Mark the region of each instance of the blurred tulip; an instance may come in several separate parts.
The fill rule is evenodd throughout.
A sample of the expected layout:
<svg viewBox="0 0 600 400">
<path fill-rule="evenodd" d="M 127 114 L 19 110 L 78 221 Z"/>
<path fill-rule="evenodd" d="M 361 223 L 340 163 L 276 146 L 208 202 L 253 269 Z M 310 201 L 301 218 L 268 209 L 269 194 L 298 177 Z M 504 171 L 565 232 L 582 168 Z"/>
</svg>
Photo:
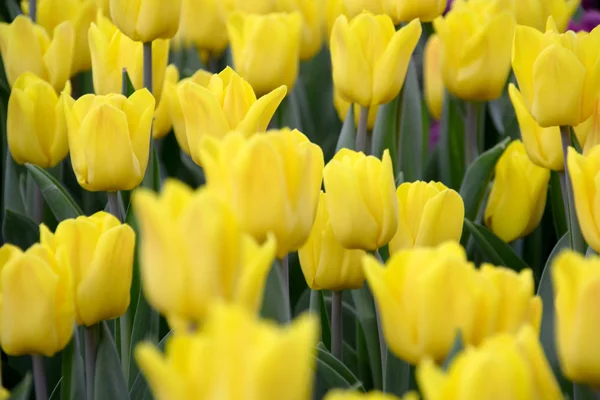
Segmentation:
<svg viewBox="0 0 600 400">
<path fill-rule="evenodd" d="M 544 31 L 548 17 L 552 16 L 556 22 L 559 32 L 564 32 L 567 28 L 569 21 L 577 10 L 580 4 L 580 0 L 547 0 L 543 1 L 535 0 L 503 0 L 508 3 L 516 18 L 518 24 L 532 27 L 540 31 Z"/>
<path fill-rule="evenodd" d="M 362 259 L 365 254 L 363 250 L 348 250 L 342 247 L 335 237 L 330 222 L 325 193 L 321 192 L 316 219 L 307 242 L 299 249 L 298 253 L 301 267 L 308 286 L 314 290 L 329 290 L 338 291 L 346 289 L 357 289 L 362 287 L 364 282 L 364 275 L 362 267 Z"/>
<path fill-rule="evenodd" d="M 331 37 L 331 33 L 336 19 L 342 14 L 347 15 L 346 8 L 344 2 L 346 0 L 326 0 L 321 4 L 324 8 L 324 24 L 326 28 L 325 37 L 325 42 L 328 46 Z"/>
<path fill-rule="evenodd" d="M 142 285 L 146 297 L 151 305 L 165 315 L 182 319 L 191 322 L 198 322 L 205 318 L 210 307 L 217 300 L 239 304 L 252 312 L 257 312 L 261 306 L 265 282 L 275 255 L 276 243 L 272 235 L 267 235 L 265 243 L 260 247 L 249 235 L 243 234 L 231 208 L 210 189 L 201 189 L 195 192 L 183 184 L 173 180 L 167 180 L 160 196 L 146 189 L 138 189 L 133 199 L 134 209 L 140 226 L 141 238 L 140 252 Z"/>
<path fill-rule="evenodd" d="M 473 265 L 467 261 L 465 252 L 459 244 L 448 243 L 435 248 L 424 248 L 404 250 L 393 255 L 383 267 L 373 256 L 365 256 L 363 263 L 366 278 L 372 291 L 380 313 L 384 336 L 392 352 L 398 357 L 412 364 L 417 364 L 422 358 L 430 357 L 439 363 L 445 359 L 452 347 L 458 330 L 472 331 L 476 306 L 470 289 L 476 273 Z"/>
<path fill-rule="evenodd" d="M 32 72 L 51 84 L 56 91 L 61 91 L 71 75 L 71 68 L 75 35 L 72 24 L 66 21 L 58 25 L 54 30 L 52 41 L 41 26 L 35 24 L 27 17 L 20 15 L 10 24 L 0 23 L 0 48 L 8 82 L 12 88 L 19 76 L 26 72 Z"/>
<path fill-rule="evenodd" d="M 508 243 L 528 235 L 539 225 L 545 208 L 548 184 L 550 177 L 550 171 L 536 165 L 528 158 L 524 144 L 519 140 L 515 140 L 509 144 L 495 166 L 495 177 L 486 208 L 484 218 L 485 224 L 499 237 Z"/>
<path fill-rule="evenodd" d="M 593 148 L 600 144 L 600 97 L 596 101 L 592 115 L 585 121 L 573 128 L 579 143 L 583 146 L 583 154 L 588 155 Z"/>
<path fill-rule="evenodd" d="M 318 322 L 311 316 L 301 316 L 289 325 L 282 327 L 258 320 L 241 310 L 217 306 L 198 333 L 176 332 L 167 341 L 164 356 L 152 343 L 142 343 L 135 348 L 135 358 L 148 383 L 153 395 L 157 400 L 242 399 L 281 400 L 308 400 L 312 398 L 312 384 L 316 359 L 313 354 L 318 337 Z"/>
<path fill-rule="evenodd" d="M 576 126 L 588 119 L 593 113 L 600 88 L 600 54 L 596 50 L 600 45 L 600 28 L 595 29 L 590 35 L 584 32 L 577 34 L 571 31 L 560 35 L 554 21 L 550 16 L 545 34 L 533 28 L 520 25 L 515 31 L 512 64 L 526 108 L 541 127 L 566 126 Z"/>
<path fill-rule="evenodd" d="M 566 377 L 575 382 L 584 383 L 597 388 L 600 384 L 600 347 L 595 339 L 600 326 L 600 318 L 598 314 L 598 295 L 600 288 L 600 259 L 596 256 L 587 259 L 573 251 L 565 251 L 556 258 L 552 265 L 552 278 L 555 296 L 556 324 L 556 336 L 557 352 L 561 367 Z"/>
<path fill-rule="evenodd" d="M 387 0 L 342 0 L 345 8 L 346 13 L 344 15 L 351 19 L 362 13 L 364 11 L 374 14 L 383 14 L 384 7 L 382 3 Z"/>
<path fill-rule="evenodd" d="M 227 25 L 235 70 L 246 80 L 251 84 L 255 92 L 259 95 L 263 95 L 282 85 L 286 85 L 288 90 L 291 91 L 298 75 L 300 44 L 302 36 L 302 17 L 300 13 L 274 13 L 265 15 L 244 14 L 236 11 L 228 20 Z"/>
<path fill-rule="evenodd" d="M 264 132 L 279 105 L 285 96 L 287 91 L 285 86 L 281 86 L 257 100 L 252 87 L 232 69 L 228 67 L 220 73 L 212 76 L 207 86 L 189 81 L 183 84 L 177 89 L 181 110 L 185 120 L 187 139 L 193 160 L 200 165 L 200 144 L 202 137 L 209 136 L 220 138 L 234 130 L 249 136 L 257 132 Z"/>
<path fill-rule="evenodd" d="M 80 325 L 91 326 L 105 320 L 117 318 L 126 312 L 130 302 L 130 290 L 132 281 L 133 261 L 135 245 L 135 233 L 129 225 L 120 223 L 117 218 L 105 212 L 99 212 L 89 217 L 80 217 L 60 222 L 54 234 L 43 224 L 40 228 L 41 243 L 56 252 L 62 245 L 66 252 L 72 272 L 76 322 Z"/>
<path fill-rule="evenodd" d="M 61 249 L 56 255 L 43 245 L 36 244 L 24 252 L 9 243 L 0 248 L 0 344 L 5 353 L 12 356 L 41 354 L 50 357 L 63 349 L 69 342 L 72 336 L 75 324 L 72 288 L 72 275 L 65 252 Z"/>
<path fill-rule="evenodd" d="M 412 183 L 404 183 L 397 189 L 396 194 L 398 202 L 398 229 L 389 244 L 390 254 L 403 249 L 418 247 L 430 247 L 439 245 L 447 241 L 459 242 L 462 234 L 464 217 L 464 204 L 460 194 L 439 182 L 424 182 L 419 181 Z"/>
<path fill-rule="evenodd" d="M 333 389 L 328 392 L 324 399 L 325 400 L 399 400 L 401 399 L 391 394 L 381 392 L 377 391 L 373 391 L 366 393 L 361 392 L 354 390 L 349 390 Z M 407 392 L 402 398 L 402 400 L 418 400 L 419 396 L 414 392 Z"/>
<path fill-rule="evenodd" d="M 142 182 L 148 162 L 150 141 L 150 133 L 155 107 L 154 97 L 145 89 L 136 91 L 130 98 L 115 93 L 104 96 L 86 95 L 75 101 L 68 96 L 65 106 L 69 145 L 72 165 L 79 184 L 85 189 L 91 191 L 109 191 L 132 190 Z"/>
<path fill-rule="evenodd" d="M 259 14 L 263 15 L 275 12 L 276 9 L 275 4 L 276 0 L 220 0 L 225 10 L 229 14 L 238 11 L 250 14 Z"/>
<path fill-rule="evenodd" d="M 320 147 L 310 142 L 303 134 L 296 130 L 292 131 L 286 128 L 278 131 L 271 131 L 254 135 L 249 138 L 240 133 L 230 133 L 220 140 L 206 135 L 200 143 L 199 157 L 204 170 L 208 186 L 218 191 L 230 204 L 244 231 L 250 233 L 258 242 L 264 242 L 270 232 L 277 238 L 277 257 L 282 258 L 290 252 L 298 250 L 307 240 L 315 220 L 323 174 L 323 154 Z"/>
<path fill-rule="evenodd" d="M 441 50 L 440 55 L 442 76 L 444 84 L 452 94 L 464 100 L 483 101 L 492 100 L 501 96 L 510 71 L 511 50 L 513 33 L 516 25 L 515 18 L 509 10 L 500 6 L 502 0 L 469 0 L 455 3 L 450 12 L 444 17 L 438 17 L 434 22 L 435 29 L 439 36 L 441 43 Z"/>
<path fill-rule="evenodd" d="M 337 90 L 334 90 L 333 102 L 339 118 L 343 123 L 347 117 L 351 102 L 350 103 L 343 99 Z M 375 124 L 379 107 L 380 106 L 373 106 L 369 108 L 367 126 L 367 130 L 372 130 Z M 359 122 L 360 114 L 360 104 L 353 104 L 354 111 L 354 118 L 355 126 L 358 126 Z"/>
<path fill-rule="evenodd" d="M 194 45 L 197 49 L 207 51 L 216 56 L 221 54 L 228 44 L 228 37 L 226 27 L 226 19 L 224 7 L 221 3 L 222 0 L 181 0 L 181 17 L 178 34 L 180 35 L 186 45 Z"/>
<path fill-rule="evenodd" d="M 109 18 L 111 18 L 110 13 L 110 0 L 95 0 L 96 2 L 97 9 L 101 11 L 103 15 Z"/>
<path fill-rule="evenodd" d="M 421 34 L 421 26 L 419 21 L 415 20 L 396 32 L 391 19 L 385 15 L 376 16 L 368 13 L 362 13 L 350 21 L 343 15 L 338 18 L 333 27 L 330 43 L 333 79 L 335 87 L 346 101 L 357 103 L 364 107 L 368 107 L 388 103 L 396 97 L 403 85 L 411 57 Z"/>
<path fill-rule="evenodd" d="M 302 28 L 302 35 L 299 55 L 301 60 L 307 60 L 312 58 L 321 50 L 323 43 L 323 21 L 322 8 L 319 3 L 325 0 L 277 0 L 277 9 L 282 12 L 300 12 L 303 21 Z"/>
<path fill-rule="evenodd" d="M 441 119 L 443 108 L 444 95 L 445 89 L 442 77 L 440 58 L 440 48 L 441 42 L 438 34 L 433 34 L 428 40 L 425 48 L 423 61 L 424 65 L 424 93 L 427 107 L 432 117 L 437 120 Z"/>
<path fill-rule="evenodd" d="M 169 84 L 175 86 L 180 79 L 179 72 L 175 64 L 171 64 L 166 69 L 162 95 L 161 101 L 156 108 L 152 131 L 154 139 L 159 139 L 167 135 L 171 131 L 172 125 L 171 119 L 169 113 L 169 107 L 168 102 L 170 97 L 166 95 L 166 88 Z"/>
<path fill-rule="evenodd" d="M 398 209 L 392 163 L 388 149 L 384 151 L 382 161 L 372 156 L 366 156 L 362 153 L 347 149 L 341 149 L 327 165 L 324 170 L 324 182 L 327 195 L 327 202 L 332 228 L 336 238 L 345 248 L 371 251 L 376 250 L 388 243 L 393 238 L 398 226 Z"/>
<path fill-rule="evenodd" d="M 391 16 L 395 24 L 397 24 L 410 21 L 417 18 L 424 22 L 429 22 L 442 15 L 446 8 L 446 0 L 420 0 L 416 1 L 398 0 L 381 0 L 383 5 L 383 9 L 385 13 Z"/>
<path fill-rule="evenodd" d="M 9 98 L 7 116 L 7 139 L 12 157 L 19 164 L 30 163 L 45 168 L 50 168 L 55 166 L 67 156 L 69 150 L 68 145 L 66 124 L 64 110 L 64 100 L 58 96 L 52 86 L 31 72 L 26 72 L 19 77 L 14 84 Z M 64 92 L 69 95 L 72 89 L 68 81 Z"/>
<path fill-rule="evenodd" d="M 419 365 L 416 376 L 425 400 L 440 400 L 457 399 L 468 400 L 517 399 L 521 400 L 534 399 L 559 400 L 563 398 L 560 388 L 545 356 L 535 331 L 529 326 L 525 326 L 515 335 L 501 334 L 489 339 L 479 348 L 469 347 L 455 357 L 446 372 L 431 360 L 426 360 Z"/>
<path fill-rule="evenodd" d="M 110 0 L 110 8 L 112 19 L 121 32 L 128 36 L 132 40 L 146 43 L 151 42 L 157 39 L 170 39 L 178 32 L 181 10 L 181 0 L 140 0 L 136 1 Z"/>
</svg>

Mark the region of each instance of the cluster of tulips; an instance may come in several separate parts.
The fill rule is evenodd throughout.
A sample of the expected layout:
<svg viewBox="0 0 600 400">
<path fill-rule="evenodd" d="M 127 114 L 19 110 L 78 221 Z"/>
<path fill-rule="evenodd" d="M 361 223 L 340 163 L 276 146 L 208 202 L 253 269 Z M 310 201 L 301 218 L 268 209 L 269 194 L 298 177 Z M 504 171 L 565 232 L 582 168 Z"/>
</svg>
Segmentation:
<svg viewBox="0 0 600 400">
<path fill-rule="evenodd" d="M 566 28 L 583 21 L 580 0 L 432 0 L 27 0 L 0 4 L 0 49 L 5 76 L 0 77 L 3 170 L 2 231 L 0 254 L 0 343 L 3 367 L 0 382 L 0 399 L 198 399 L 325 400 L 577 399 L 593 399 L 600 395 L 600 229 L 600 30 L 574 32 Z"/>
</svg>

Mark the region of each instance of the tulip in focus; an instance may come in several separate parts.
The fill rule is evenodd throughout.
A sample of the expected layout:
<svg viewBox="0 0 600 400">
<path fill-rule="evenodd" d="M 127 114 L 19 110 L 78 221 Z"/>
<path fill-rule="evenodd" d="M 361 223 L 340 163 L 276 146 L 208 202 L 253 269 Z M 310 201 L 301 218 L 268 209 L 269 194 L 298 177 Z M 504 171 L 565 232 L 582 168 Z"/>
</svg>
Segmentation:
<svg viewBox="0 0 600 400">
<path fill-rule="evenodd" d="M 541 127 L 566 126 L 576 126 L 588 119 L 593 114 L 600 87 L 600 54 L 596 51 L 600 46 L 600 28 L 596 28 L 590 33 L 581 32 L 577 35 L 572 30 L 560 35 L 554 20 L 549 17 L 545 34 L 531 27 L 519 26 L 515 31 L 512 61 L 513 69 L 527 110 Z"/>
<path fill-rule="evenodd" d="M 388 393 L 384 393 L 379 391 L 373 391 L 366 393 L 354 390 L 348 390 L 334 389 L 329 391 L 323 400 L 418 400 L 419 396 L 414 392 L 409 392 L 404 395 L 401 399 L 394 395 Z"/>
<path fill-rule="evenodd" d="M 308 60 L 315 56 L 321 49 L 323 42 L 323 19 L 321 2 L 326 0 L 276 0 L 279 12 L 299 12 L 302 17 L 302 35 L 299 55 L 301 60 Z"/>
<path fill-rule="evenodd" d="M 175 332 L 167 341 L 164 356 L 152 343 L 142 343 L 135 348 L 135 358 L 150 387 L 151 392 L 157 400 L 257 399 L 264 400 L 308 400 L 312 398 L 312 385 L 316 359 L 313 353 L 318 339 L 318 322 L 311 316 L 301 316 L 289 325 L 282 327 L 259 320 L 241 309 L 217 305 L 206 322 L 197 333 Z"/>
<path fill-rule="evenodd" d="M 277 257 L 282 258 L 290 252 L 298 250 L 307 240 L 315 220 L 322 181 L 324 160 L 321 148 L 307 139 L 303 134 L 296 130 L 284 129 L 255 134 L 249 138 L 238 132 L 229 134 L 220 140 L 206 135 L 200 143 L 200 162 L 204 169 L 208 187 L 218 191 L 222 197 L 228 201 L 243 230 L 251 234 L 258 242 L 264 242 L 270 233 L 274 234 L 277 240 Z"/>
<path fill-rule="evenodd" d="M 395 189 L 395 182 L 391 158 L 387 149 L 384 152 L 382 161 L 373 156 L 366 156 L 362 153 L 347 149 L 341 149 L 327 165 L 324 170 L 324 183 L 327 196 L 327 204 L 332 227 L 335 236 L 344 248 L 371 251 L 379 249 L 392 239 L 398 227 L 398 207 Z"/>
<path fill-rule="evenodd" d="M 519 238 L 524 237 L 533 232 L 540 222 L 545 208 L 550 171 L 534 164 L 529 158 L 521 141 L 515 140 L 509 144 L 495 166 L 495 177 L 486 208 L 484 218 L 485 224 L 500 238 L 508 243 Z"/>
<path fill-rule="evenodd" d="M 223 5 L 221 4 L 222 0 L 181 0 L 181 17 L 178 34 L 183 40 L 186 45 L 192 45 L 200 50 L 207 51 L 215 56 L 219 56 L 228 45 L 228 37 L 226 27 L 226 17 Z"/>
<path fill-rule="evenodd" d="M 290 92 L 293 87 L 298 76 L 300 44 L 302 36 L 302 16 L 299 12 L 287 13 L 274 13 L 266 15 L 247 14 L 235 11 L 228 19 L 227 26 L 235 70 L 250 84 L 258 95 L 263 95 L 272 91 L 285 84 Z"/>
<path fill-rule="evenodd" d="M 285 86 L 280 86 L 257 100 L 251 85 L 230 68 L 228 67 L 220 73 L 212 76 L 206 87 L 190 81 L 181 85 L 177 90 L 182 113 L 185 119 L 187 140 L 193 160 L 200 165 L 200 141 L 205 136 L 220 138 L 234 130 L 248 136 L 257 132 L 264 132 L 279 105 L 285 96 L 287 91 Z"/>
<path fill-rule="evenodd" d="M 113 93 L 105 96 L 85 95 L 75 101 L 68 96 L 65 106 L 69 145 L 72 165 L 79 184 L 85 189 L 91 191 L 108 191 L 131 190 L 140 184 L 143 179 L 149 158 L 150 134 L 155 106 L 154 97 L 145 89 L 137 91 L 128 98 Z"/>
<path fill-rule="evenodd" d="M 165 76 L 161 101 L 156 108 L 152 131 L 154 139 L 159 139 L 167 135 L 171 131 L 172 123 L 169 113 L 169 105 L 168 103 L 170 99 L 168 95 L 166 95 L 166 87 L 170 85 L 175 86 L 180 79 L 180 75 L 176 65 L 172 64 L 167 67 L 165 72 Z"/>
<path fill-rule="evenodd" d="M 469 347 L 455 357 L 446 371 L 435 365 L 431 359 L 423 361 L 418 367 L 416 375 L 424 400 L 444 400 L 451 399 L 474 400 L 511 399 L 532 399 L 561 400 L 563 397 L 559 386 L 547 360 L 535 330 L 529 326 L 525 326 L 515 335 L 502 334 L 492 337 L 477 348 Z"/>
<path fill-rule="evenodd" d="M 381 0 L 383 4 L 383 8 L 386 14 L 391 16 L 395 24 L 397 24 L 410 21 L 417 18 L 424 22 L 429 22 L 443 14 L 446 9 L 446 0 Z"/>
<path fill-rule="evenodd" d="M 350 107 L 351 103 L 350 103 L 343 99 L 337 90 L 334 90 L 333 103 L 339 117 L 340 121 L 344 122 L 348 114 Z M 368 116 L 367 121 L 367 129 L 371 131 L 374 127 L 377 117 L 377 113 L 380 106 L 374 106 L 369 108 Z M 353 104 L 354 120 L 355 126 L 358 126 L 359 122 L 360 114 L 360 105 L 356 104 Z"/>
<path fill-rule="evenodd" d="M 125 0 L 110 0 L 110 9 L 113 22 L 118 28 L 122 32 L 131 39 L 135 41 L 147 43 L 159 39 L 169 39 L 175 36 L 179 27 L 181 8 L 181 0 L 139 0 L 135 1 Z"/>
<path fill-rule="evenodd" d="M 142 286 L 146 297 L 151 305 L 166 316 L 192 322 L 204 320 L 211 305 L 218 301 L 236 303 L 252 312 L 257 312 L 261 306 L 265 281 L 275 256 L 276 244 L 273 235 L 267 235 L 265 243 L 259 246 L 253 238 L 243 233 L 232 209 L 211 190 L 205 188 L 194 191 L 178 181 L 167 180 L 160 195 L 145 189 L 139 189 L 134 196 L 133 203 L 141 234 L 141 246 L 140 251 Z"/>
<path fill-rule="evenodd" d="M 428 39 L 424 52 L 424 57 L 423 61 L 424 65 L 424 95 L 428 109 L 432 117 L 437 120 L 441 119 L 443 109 L 444 93 L 445 89 L 442 77 L 440 58 L 440 50 L 441 42 L 439 36 L 435 34 Z"/>
<path fill-rule="evenodd" d="M 392 254 L 403 249 L 419 247 L 433 247 L 448 241 L 459 242 L 462 234 L 464 217 L 464 201 L 458 193 L 439 182 L 424 182 L 418 181 L 413 183 L 403 183 L 396 191 L 398 203 L 398 230 L 390 242 L 389 247 Z"/>
<path fill-rule="evenodd" d="M 60 24 L 54 29 L 52 40 L 41 26 L 35 24 L 27 17 L 20 15 L 10 24 L 0 23 L 0 49 L 8 83 L 13 86 L 19 76 L 26 72 L 32 72 L 51 84 L 56 91 L 61 91 L 71 75 L 71 66 L 73 58 L 73 50 L 75 38 L 75 34 L 72 24 L 67 21 Z"/>
<path fill-rule="evenodd" d="M 367 13 L 361 13 L 349 22 L 346 16 L 342 15 L 338 17 L 333 27 L 330 44 L 333 80 L 335 88 L 346 101 L 357 103 L 364 107 L 368 107 L 388 103 L 396 97 L 403 85 L 411 57 L 421 34 L 421 25 L 418 20 L 414 20 L 396 32 L 392 20 L 386 15 L 374 15 Z"/>
<path fill-rule="evenodd" d="M 542 1 L 538 0 L 505 0 L 509 5 L 516 18 L 518 24 L 529 26 L 543 32 L 546 25 L 547 17 L 552 16 L 556 23 L 559 32 L 564 32 L 567 28 L 569 22 L 577 10 L 580 4 L 580 0 L 546 0 Z"/>
<path fill-rule="evenodd" d="M 63 349 L 70 341 L 73 333 L 75 321 L 72 288 L 72 275 L 64 249 L 60 249 L 57 254 L 53 254 L 46 246 L 35 244 L 25 252 L 9 244 L 0 247 L 0 344 L 4 352 L 10 356 L 29 355 L 44 355 L 50 357 Z"/>
<path fill-rule="evenodd" d="M 7 139 L 12 157 L 19 164 L 30 163 L 45 168 L 54 167 L 66 157 L 69 149 L 68 145 L 66 124 L 64 110 L 64 98 L 58 96 L 51 85 L 31 72 L 26 72 L 18 78 L 14 84 L 9 98 L 7 116 Z M 70 84 L 68 81 L 64 93 L 69 96 L 71 89 Z"/>
<path fill-rule="evenodd" d="M 600 325 L 598 292 L 600 288 L 600 259 L 596 256 L 587 259 L 573 251 L 565 251 L 556 258 L 552 265 L 552 278 L 555 296 L 556 321 L 555 319 L 557 352 L 561 367 L 566 377 L 575 382 L 587 384 L 597 388 L 600 384 L 600 347 L 595 339 Z"/>
<path fill-rule="evenodd" d="M 501 7 L 502 0 L 467 0 L 456 2 L 450 12 L 444 17 L 438 17 L 433 23 L 441 42 L 441 51 L 440 55 L 442 76 L 444 84 L 452 94 L 461 99 L 475 101 L 484 101 L 496 99 L 501 95 L 510 72 L 510 59 L 513 34 L 516 24 L 513 14 L 505 7 Z"/>
</svg>

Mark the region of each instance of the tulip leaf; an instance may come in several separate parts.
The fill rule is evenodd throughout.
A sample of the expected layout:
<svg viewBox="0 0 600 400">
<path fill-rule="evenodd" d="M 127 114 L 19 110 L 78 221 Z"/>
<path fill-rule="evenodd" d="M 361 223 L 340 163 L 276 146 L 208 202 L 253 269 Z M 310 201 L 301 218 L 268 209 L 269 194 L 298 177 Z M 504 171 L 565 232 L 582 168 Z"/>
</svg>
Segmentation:
<svg viewBox="0 0 600 400">
<path fill-rule="evenodd" d="M 395 172 L 399 169 L 397 153 L 398 143 L 398 118 L 399 110 L 402 106 L 401 104 L 402 92 L 390 102 L 379 106 L 375 123 L 372 133 L 371 153 L 375 156 L 381 159 L 385 149 L 389 149 Z"/>
<path fill-rule="evenodd" d="M 451 349 L 443 364 L 443 369 L 447 372 L 454 359 L 464 348 L 461 331 L 457 331 L 457 333 Z"/>
<path fill-rule="evenodd" d="M 326 345 L 331 343 L 331 334 L 330 321 L 329 317 L 326 303 L 324 298 L 324 294 L 322 290 L 310 290 L 310 309 L 311 313 L 319 316 L 321 324 L 321 340 L 325 343 L 327 348 L 330 350 L 329 345 Z"/>
<path fill-rule="evenodd" d="M 320 342 L 317 346 L 317 358 L 329 366 L 341 376 L 349 385 L 354 387 L 364 392 L 365 390 L 362 384 L 359 380 L 346 365 L 339 360 L 331 354 L 324 344 L 325 343 Z"/>
<path fill-rule="evenodd" d="M 590 387 L 584 384 L 577 383 L 573 383 L 573 400 L 594 400 L 598 399 L 596 391 Z"/>
<path fill-rule="evenodd" d="M 551 175 L 549 187 L 549 193 L 552 211 L 553 221 L 557 237 L 562 237 L 567 232 L 568 228 L 564 203 L 561 185 L 561 177 L 559 172 L 551 171 Z"/>
<path fill-rule="evenodd" d="M 510 245 L 506 243 L 495 235 L 494 233 L 485 227 L 465 219 L 465 226 L 472 235 L 483 254 L 487 259 L 490 262 L 495 265 L 508 267 L 518 272 L 525 268 L 528 268 L 527 264 L 517 255 Z"/>
<path fill-rule="evenodd" d="M 151 189 L 156 192 L 160 191 L 161 184 L 160 167 L 159 161 L 155 144 L 152 140 L 151 145 L 151 150 L 149 161 L 145 175 L 141 186 Z"/>
<path fill-rule="evenodd" d="M 23 167 L 19 165 L 15 162 L 10 154 L 10 150 L 6 152 L 5 167 L 3 181 L 4 186 L 3 201 L 4 208 L 9 208 L 26 215 L 26 210 L 20 188 L 20 181 L 19 177 L 23 171 Z"/>
<path fill-rule="evenodd" d="M 465 218 L 474 221 L 478 214 L 490 181 L 493 175 L 495 166 L 498 160 L 501 156 L 506 148 L 510 140 L 509 137 L 505 139 L 492 148 L 480 155 L 468 168 L 460 189 L 460 194 L 464 202 L 465 210 Z"/>
<path fill-rule="evenodd" d="M 2 234 L 5 242 L 10 243 L 24 250 L 28 249 L 30 246 L 39 241 L 39 227 L 35 222 L 26 216 L 20 213 L 7 208 L 5 209 L 4 218 L 2 222 Z"/>
<path fill-rule="evenodd" d="M 55 386 L 50 395 L 48 399 L 49 400 L 55 400 L 59 399 L 60 396 L 63 379 L 63 377 L 61 377 Z"/>
<path fill-rule="evenodd" d="M 29 400 L 32 390 L 32 379 L 31 374 L 27 373 L 21 382 L 11 391 L 10 396 L 10 400 Z"/>
<path fill-rule="evenodd" d="M 84 373 L 83 360 L 81 353 L 78 333 L 76 329 L 73 335 L 72 339 L 62 352 L 62 382 L 60 390 L 60 400 L 75 400 L 84 398 L 86 394 L 84 384 Z"/>
<path fill-rule="evenodd" d="M 153 400 L 153 397 L 151 393 L 147 382 L 143 374 L 139 372 L 132 386 L 129 394 L 130 396 L 130 400 Z M 157 346 L 158 349 L 164 352 L 165 346 L 167 341 L 171 335 L 171 332 L 170 332 L 161 339 Z"/>
<path fill-rule="evenodd" d="M 317 355 L 316 362 L 317 366 L 316 375 L 316 381 L 314 386 L 315 396 L 312 398 L 323 398 L 325 394 L 333 388 L 337 388 L 357 390 L 364 392 L 365 390 L 362 384 L 352 373 L 347 367 L 324 349 L 324 345 L 321 342 L 317 348 Z"/>
<path fill-rule="evenodd" d="M 355 149 L 356 137 L 356 128 L 355 123 L 354 106 L 349 106 L 348 113 L 344 122 L 338 139 L 336 148 L 336 152 L 343 148 L 347 148 L 353 150 Z"/>
<path fill-rule="evenodd" d="M 129 362 L 128 383 L 130 388 L 133 385 L 139 371 L 139 367 L 135 361 L 134 352 L 136 345 L 143 340 L 148 340 L 155 343 L 158 341 L 159 317 L 158 313 L 149 305 L 142 291 L 140 291 L 133 321 L 133 325 L 131 331 L 131 338 L 129 352 Z"/>
<path fill-rule="evenodd" d="M 289 296 L 285 292 L 287 288 L 282 271 L 281 272 L 280 261 L 275 261 L 268 275 L 265 286 L 261 315 L 264 318 L 273 320 L 282 323 L 288 323 L 291 319 L 291 309 L 289 301 Z"/>
<path fill-rule="evenodd" d="M 35 165 L 30 164 L 26 164 L 27 169 L 37 183 L 46 202 L 59 222 L 71 218 L 75 218 L 83 214 L 80 208 L 62 185 L 45 170 Z"/>
<path fill-rule="evenodd" d="M 443 107 L 442 118 L 440 124 L 440 136 L 438 148 L 440 159 L 440 173 L 441 181 L 447 186 L 456 190 L 460 188 L 465 171 L 465 145 L 464 138 L 465 130 L 462 106 L 461 101 L 446 91 Z"/>
<path fill-rule="evenodd" d="M 410 389 L 410 375 L 411 371 L 410 364 L 405 361 L 400 359 L 388 350 L 386 361 L 386 367 L 384 385 L 384 392 L 394 394 L 400 397 Z"/>
<path fill-rule="evenodd" d="M 100 325 L 95 370 L 94 400 L 129 400 L 129 393 L 114 340 L 107 323 L 104 320 Z"/>
</svg>

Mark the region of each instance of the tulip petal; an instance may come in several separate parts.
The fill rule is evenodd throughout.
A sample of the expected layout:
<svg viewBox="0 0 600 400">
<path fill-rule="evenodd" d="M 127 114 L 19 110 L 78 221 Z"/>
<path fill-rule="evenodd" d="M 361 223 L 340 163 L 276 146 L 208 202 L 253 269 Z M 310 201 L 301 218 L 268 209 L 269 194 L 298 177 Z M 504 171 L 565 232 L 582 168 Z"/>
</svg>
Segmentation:
<svg viewBox="0 0 600 400">
<path fill-rule="evenodd" d="M 72 25 L 69 21 L 65 21 L 55 28 L 52 41 L 48 49 L 44 55 L 43 59 L 47 69 L 49 82 L 53 85 L 56 90 L 62 90 L 71 73 L 71 66 L 73 58 L 73 50 L 75 38 L 75 33 Z"/>
<path fill-rule="evenodd" d="M 42 40 L 38 39 L 35 31 L 36 27 L 29 18 L 19 14 L 10 25 L 4 23 L 0 35 L 2 38 L 2 56 L 7 78 L 11 88 L 19 76 L 25 72 L 29 71 L 37 75 L 43 79 L 47 79 L 46 69 L 44 68 L 43 55 L 43 47 L 42 43 L 49 40 L 43 28 L 39 27 L 39 34 L 44 37 Z"/>
<path fill-rule="evenodd" d="M 131 140 L 131 146 L 140 166 L 141 171 L 145 171 L 148 163 L 149 152 L 152 122 L 155 110 L 155 98 L 146 88 L 138 90 L 130 96 L 128 101 L 123 103 L 123 110 L 127 116 L 129 129 Z"/>
<path fill-rule="evenodd" d="M 139 38 L 132 37 L 133 40 L 147 42 L 157 39 L 169 39 L 175 36 L 178 30 L 181 11 L 181 0 L 166 1 L 162 0 L 144 0 L 138 3 L 137 13 L 133 14 L 136 18 L 135 31 Z M 113 18 L 116 12 L 112 10 L 112 5 L 115 1 L 111 1 L 111 11 Z"/>
<path fill-rule="evenodd" d="M 252 313 L 258 312 L 263 302 L 263 295 L 267 277 L 274 260 L 277 246 L 275 236 L 269 235 L 266 242 L 260 246 L 249 236 L 245 235 L 242 239 L 242 261 L 243 269 L 240 274 L 235 295 L 236 302 L 244 306 Z"/>
<path fill-rule="evenodd" d="M 444 389 L 447 385 L 448 379 L 442 370 L 430 359 L 426 359 L 417 366 L 416 376 L 419 386 L 425 398 L 430 399 L 439 399 L 443 398 Z"/>
<path fill-rule="evenodd" d="M 377 246 L 380 247 L 388 243 L 393 237 L 397 230 L 398 222 L 398 210 L 395 181 L 393 167 L 388 148 L 383 154 L 378 182 L 382 204 L 382 210 L 381 230 L 379 236 Z"/>
<path fill-rule="evenodd" d="M 157 348 L 152 343 L 144 342 L 134 348 L 135 359 L 144 375 L 156 399 L 162 399 L 175 398 L 182 399 L 186 398 L 186 394 L 185 390 L 186 386 L 183 377 L 163 359 Z"/>
<path fill-rule="evenodd" d="M 530 110 L 535 97 L 535 92 L 533 76 L 534 65 L 542 47 L 543 34 L 536 29 L 527 26 L 519 25 L 516 28 L 513 40 L 512 61 L 512 66 L 525 102 L 525 103 Z"/>
<path fill-rule="evenodd" d="M 237 74 L 233 74 L 226 88 L 223 101 L 223 111 L 231 129 L 236 129 L 243 120 L 250 108 L 256 101 L 256 97 L 252 88 L 248 82 L 247 82 Z"/>
<path fill-rule="evenodd" d="M 267 128 L 274 114 L 286 95 L 287 91 L 286 86 L 281 86 L 263 96 L 252 104 L 244 118 L 240 122 L 236 129 L 239 131 L 247 134 L 257 132 L 264 132 Z"/>
<path fill-rule="evenodd" d="M 447 241 L 460 241 L 463 229 L 464 211 L 464 204 L 462 198 L 456 191 L 447 189 L 441 192 L 429 201 L 424 208 L 419 231 L 414 245 L 427 247 L 441 244 Z"/>
<path fill-rule="evenodd" d="M 410 190 L 412 186 L 410 183 L 403 183 L 398 188 L 396 193 L 398 204 L 398 228 L 394 236 L 389 243 L 390 254 L 394 254 L 400 250 L 414 247 L 415 241 L 412 229 L 409 223 L 409 211 L 411 215 L 416 214 L 414 211 L 410 210 L 408 198 Z"/>
</svg>

